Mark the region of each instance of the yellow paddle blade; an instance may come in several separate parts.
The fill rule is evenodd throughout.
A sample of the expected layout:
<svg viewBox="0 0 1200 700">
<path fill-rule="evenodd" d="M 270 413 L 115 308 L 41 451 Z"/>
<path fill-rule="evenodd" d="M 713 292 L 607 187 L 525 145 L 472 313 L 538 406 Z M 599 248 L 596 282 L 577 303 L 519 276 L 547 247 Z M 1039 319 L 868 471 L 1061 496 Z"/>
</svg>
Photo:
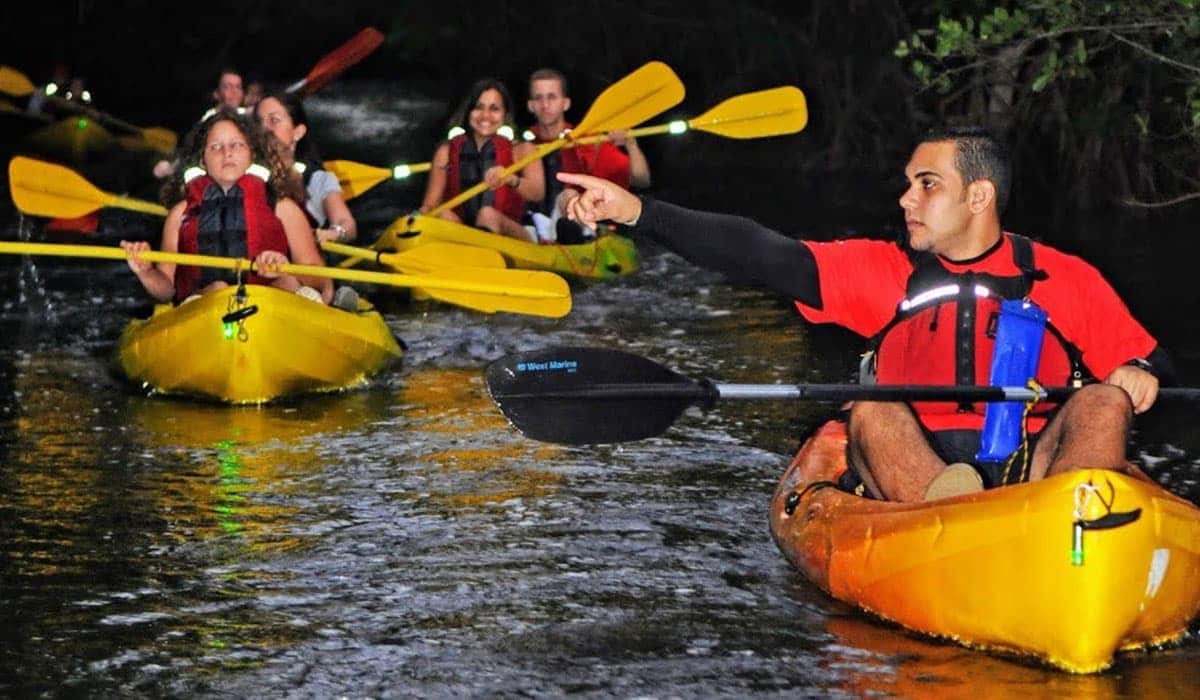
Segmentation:
<svg viewBox="0 0 1200 700">
<path fill-rule="evenodd" d="M 732 138 L 744 139 L 765 137 L 796 133 L 805 128 L 808 118 L 805 96 L 801 90 L 793 86 L 784 86 L 776 88 L 749 93 L 730 98 L 697 117 L 688 121 L 688 127 Z"/>
<path fill-rule="evenodd" d="M 23 97 L 32 94 L 36 89 L 32 82 L 21 72 L 7 66 L 0 66 L 0 91 L 15 97 Z"/>
<path fill-rule="evenodd" d="M 497 251 L 482 247 L 439 242 L 425 244 L 404 252 L 379 254 L 379 259 L 382 264 L 401 271 L 426 272 L 464 267 L 479 268 L 507 268 L 505 258 Z"/>
<path fill-rule="evenodd" d="M 405 237 L 411 234 L 422 235 L 420 246 L 414 246 L 414 250 L 427 245 L 425 239 L 431 239 L 437 242 L 465 246 L 485 248 L 496 252 L 509 259 L 520 257 L 523 250 L 542 247 L 536 244 L 478 229 L 459 222 L 426 214 L 417 214 L 405 218 L 404 223 L 397 222 L 387 229 L 374 244 L 378 249 L 394 249 L 398 247 L 398 238 Z"/>
<path fill-rule="evenodd" d="M 695 129 L 733 138 L 749 139 L 796 133 L 807 125 L 807 109 L 804 95 L 798 88 L 786 86 L 732 97 L 702 115 L 689 120 L 677 120 L 661 124 L 634 128 L 625 132 L 629 136 L 637 137 L 666 134 L 680 134 Z M 588 145 L 610 140 L 612 134 L 604 133 L 577 139 L 567 146 Z"/>
<path fill-rule="evenodd" d="M 348 200 L 365 192 L 387 179 L 402 179 L 414 174 L 427 171 L 431 168 L 431 163 L 398 164 L 389 169 L 345 160 L 331 160 L 323 162 L 323 167 L 337 177 L 344 198 Z"/>
<path fill-rule="evenodd" d="M 540 271 L 476 268 L 440 270 L 422 274 L 397 274 L 293 264 L 279 265 L 280 272 L 421 289 L 433 299 L 489 313 L 500 311 L 557 318 L 570 312 L 571 302 L 569 286 L 564 279 L 552 273 Z M 200 265 L 194 259 L 201 258 L 247 265 L 251 262 L 207 256 L 185 256 L 193 261 L 182 263 Z M 152 259 L 144 254 L 143 259 Z"/>
<path fill-rule="evenodd" d="M 141 136 L 153 149 L 167 155 L 173 154 L 176 148 L 178 140 L 177 134 L 173 131 L 162 127 L 149 127 L 141 130 Z"/>
<path fill-rule="evenodd" d="M 21 212 L 30 215 L 57 218 L 78 218 L 104 207 L 116 207 L 164 217 L 168 212 L 162 205 L 104 192 L 70 169 L 62 166 L 18 155 L 9 162 L 9 174 L 10 189 L 14 203 Z"/>
<path fill-rule="evenodd" d="M 571 299 L 568 283 L 561 277 L 553 273 L 542 271 L 460 267 L 449 269 L 439 269 L 417 276 L 423 279 L 437 280 L 437 286 L 422 284 L 414 285 L 435 300 L 486 313 L 505 312 L 553 318 L 565 316 L 571 310 Z M 463 285 L 463 290 L 451 288 L 451 284 L 457 282 Z"/>
<path fill-rule="evenodd" d="M 677 75 L 664 63 L 652 60 L 604 90 L 598 97 L 572 132 L 576 136 L 606 131 L 628 129 L 678 104 L 684 97 L 685 89 Z"/>
<path fill-rule="evenodd" d="M 371 261 L 406 272 L 426 272 L 440 269 L 464 267 L 481 267 L 504 268 L 506 264 L 502 255 L 495 251 L 474 246 L 451 243 L 436 243 L 423 246 L 399 253 L 387 253 L 368 248 L 364 248 L 327 241 L 321 243 L 321 248 L 326 251 L 356 259 Z"/>
<path fill-rule="evenodd" d="M 278 266 L 278 271 L 284 273 L 423 289 L 436 299 L 487 312 L 502 311 L 558 318 L 569 312 L 571 303 L 569 286 L 562 278 L 552 273 L 540 271 L 475 268 L 438 272 L 433 274 L 411 275 L 338 269 L 311 265 L 286 264 Z M 0 253 L 122 260 L 129 256 L 122 248 L 96 246 L 0 241 Z M 252 261 L 244 259 L 157 251 L 149 251 L 139 254 L 143 261 L 247 271 L 255 270 Z"/>
<path fill-rule="evenodd" d="M 323 163 L 324 169 L 332 173 L 338 180 L 343 198 L 348 200 L 363 193 L 392 176 L 391 170 L 345 160 L 330 160 Z"/>
</svg>

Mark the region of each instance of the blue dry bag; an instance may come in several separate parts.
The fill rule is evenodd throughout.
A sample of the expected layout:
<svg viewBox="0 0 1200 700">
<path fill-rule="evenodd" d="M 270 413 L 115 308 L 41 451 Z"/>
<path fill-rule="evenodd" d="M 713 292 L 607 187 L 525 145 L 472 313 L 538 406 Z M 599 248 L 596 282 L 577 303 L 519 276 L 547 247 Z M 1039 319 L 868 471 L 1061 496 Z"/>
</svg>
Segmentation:
<svg viewBox="0 0 1200 700">
<path fill-rule="evenodd" d="M 1021 300 L 1004 300 L 1001 304 L 996 330 L 989 380 L 991 386 L 1024 386 L 1036 375 L 1047 317 L 1046 313 L 1033 303 Z M 1002 462 L 1015 452 L 1021 440 L 1024 405 L 1019 402 L 991 402 L 987 404 L 980 449 L 975 458 L 982 462 Z"/>
</svg>

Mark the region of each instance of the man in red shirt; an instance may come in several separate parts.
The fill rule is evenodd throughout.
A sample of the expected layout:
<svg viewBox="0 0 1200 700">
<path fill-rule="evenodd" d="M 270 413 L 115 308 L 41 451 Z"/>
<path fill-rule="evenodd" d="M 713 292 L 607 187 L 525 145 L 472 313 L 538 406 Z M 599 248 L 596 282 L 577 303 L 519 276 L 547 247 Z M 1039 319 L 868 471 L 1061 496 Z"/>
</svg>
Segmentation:
<svg viewBox="0 0 1200 700">
<path fill-rule="evenodd" d="M 1044 385 L 1061 385 L 1089 375 L 1102 381 L 1084 386 L 1050 414 L 1027 422 L 1033 449 L 1020 478 L 1032 480 L 1076 468 L 1125 469 L 1125 447 L 1133 416 L 1152 407 L 1160 384 L 1155 372 L 1170 373 L 1168 358 L 1095 269 L 1078 258 L 1003 231 L 999 220 L 1009 189 L 1007 153 L 998 141 L 979 129 L 952 129 L 930 133 L 915 149 L 904 171 L 909 186 L 899 199 L 908 233 L 906 243 L 854 240 L 825 243 L 797 241 L 740 218 L 692 211 L 662 202 L 642 200 L 609 182 L 585 176 L 561 174 L 558 179 L 584 189 L 561 203 L 569 216 L 586 224 L 606 219 L 630 225 L 700 265 L 726 271 L 790 297 L 809 321 L 839 324 L 876 341 L 879 380 L 887 383 L 986 384 L 994 340 L 985 313 L 998 295 L 1034 302 L 1050 317 L 1035 378 Z M 942 403 L 856 402 L 850 413 L 848 463 L 874 496 L 900 501 L 919 501 L 967 493 L 1010 481 L 974 460 L 984 419 L 982 407 Z M 974 439 L 964 447 L 963 434 Z"/>
<path fill-rule="evenodd" d="M 556 172 L 581 173 L 606 179 L 624 188 L 644 189 L 650 185 L 650 173 L 648 163 L 635 138 L 627 136 L 623 131 L 610 132 L 610 141 L 563 149 L 550 154 L 542 160 L 546 176 L 546 190 L 543 200 L 529 203 L 529 213 L 544 215 L 543 225 L 553 232 L 561 212 L 555 204 L 565 187 L 554 176 Z M 530 75 L 528 108 L 537 120 L 526 136 L 537 144 L 556 140 L 572 127 L 564 118 L 571 105 L 566 78 L 559 71 L 543 67 Z M 577 227 L 564 220 L 562 228 L 569 235 L 558 240 L 563 243 L 574 242 L 571 238 L 582 236 Z"/>
</svg>

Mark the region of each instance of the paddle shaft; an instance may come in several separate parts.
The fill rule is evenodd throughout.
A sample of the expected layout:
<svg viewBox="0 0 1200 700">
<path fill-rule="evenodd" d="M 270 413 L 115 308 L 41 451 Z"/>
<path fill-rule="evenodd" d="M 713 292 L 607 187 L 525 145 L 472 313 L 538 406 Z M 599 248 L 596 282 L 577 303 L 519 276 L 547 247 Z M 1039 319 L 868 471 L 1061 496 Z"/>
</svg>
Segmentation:
<svg viewBox="0 0 1200 700">
<path fill-rule="evenodd" d="M 406 287 L 416 287 L 533 298 L 559 298 L 561 294 L 539 289 L 516 289 L 500 284 L 491 284 L 447 279 L 434 275 L 412 275 L 355 270 L 289 263 L 279 265 L 275 270 L 282 273 Z M 131 257 L 124 249 L 108 247 L 62 244 L 28 243 L 0 241 L 0 253 L 125 260 Z M 145 261 L 252 272 L 256 272 L 254 262 L 247 259 L 157 251 L 144 251 L 138 256 Z"/>
<path fill-rule="evenodd" d="M 1039 391 L 1017 386 L 986 386 L 811 384 L 778 385 L 770 384 L 721 384 L 698 381 L 691 384 L 666 383 L 624 384 L 598 384 L 572 389 L 502 394 L 503 399 L 530 399 L 534 398 L 593 400 L 661 399 L 678 400 L 696 404 L 706 404 L 718 400 L 801 400 L 824 401 L 943 401 L 966 402 L 1026 402 L 1030 400 L 1064 402 L 1078 387 L 1044 387 Z M 1200 401 L 1200 388 L 1167 387 L 1159 390 L 1158 399 L 1164 401 Z"/>
<path fill-rule="evenodd" d="M 688 120 L 678 120 L 658 125 L 626 129 L 615 127 L 597 129 L 589 118 L 591 111 L 571 133 L 561 134 L 556 140 L 547 142 L 559 145 L 540 152 L 534 158 L 548 155 L 559 148 L 568 149 L 610 141 L 614 131 L 622 131 L 632 137 L 699 130 L 730 138 L 755 138 L 794 133 L 803 129 L 807 122 L 807 106 L 802 91 L 790 85 L 731 97 L 703 114 Z M 389 171 L 380 168 L 373 171 L 359 170 L 359 176 L 363 182 L 363 189 L 357 189 L 358 183 L 347 180 L 343 188 L 351 187 L 351 195 L 364 191 L 389 177 Z M 390 176 L 399 178 L 429 167 L 428 162 L 404 166 L 395 166 Z M 505 178 L 517 169 L 515 165 L 504 173 Z M 477 195 L 482 189 L 471 190 Z M 354 164 L 347 164 L 348 170 Z"/>
<path fill-rule="evenodd" d="M 534 439 L 565 444 L 595 444 L 638 440 L 665 432 L 691 405 L 709 408 L 718 400 L 908 401 L 993 402 L 1065 401 L 1078 388 L 1062 387 L 1034 390 L 1028 387 L 818 384 L 775 385 L 721 384 L 689 378 L 651 360 L 626 352 L 594 348 L 554 348 L 504 357 L 491 363 L 484 373 L 489 391 L 500 410 L 521 433 Z M 1164 388 L 1159 395 L 1162 401 L 1200 401 L 1200 388 Z"/>
</svg>

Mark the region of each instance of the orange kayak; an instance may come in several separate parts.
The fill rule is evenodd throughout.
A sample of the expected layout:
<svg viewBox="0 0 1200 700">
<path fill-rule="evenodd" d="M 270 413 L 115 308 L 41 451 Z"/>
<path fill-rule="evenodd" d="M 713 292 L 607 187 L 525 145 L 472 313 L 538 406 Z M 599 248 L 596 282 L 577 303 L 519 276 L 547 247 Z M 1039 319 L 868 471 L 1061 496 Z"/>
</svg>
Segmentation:
<svg viewBox="0 0 1200 700">
<path fill-rule="evenodd" d="M 834 597 L 916 631 L 954 640 L 968 646 L 1027 654 L 1070 672 L 1089 673 L 1109 667 L 1117 650 L 1142 648 L 1178 640 L 1200 611 L 1200 508 L 1164 490 L 1144 475 L 1129 476 L 1106 470 L 1080 470 L 1039 481 L 928 503 L 905 504 L 863 499 L 831 485 L 845 469 L 845 425 L 830 421 L 803 445 L 784 475 L 771 501 L 770 530 L 782 552 L 804 575 Z"/>
</svg>

